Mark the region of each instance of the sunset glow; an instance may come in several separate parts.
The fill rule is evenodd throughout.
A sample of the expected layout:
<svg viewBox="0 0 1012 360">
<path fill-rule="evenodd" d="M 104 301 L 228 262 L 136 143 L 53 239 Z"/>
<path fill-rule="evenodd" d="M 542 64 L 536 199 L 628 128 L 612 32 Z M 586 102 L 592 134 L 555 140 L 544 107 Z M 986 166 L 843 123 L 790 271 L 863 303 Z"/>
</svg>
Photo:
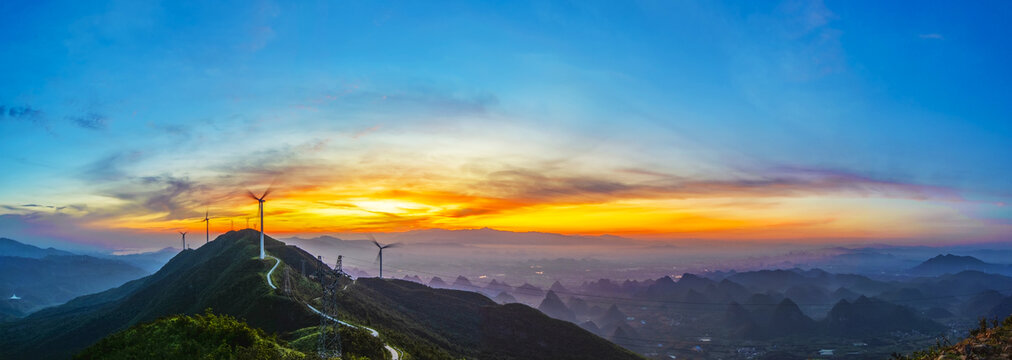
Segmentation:
<svg viewBox="0 0 1012 360">
<path fill-rule="evenodd" d="M 1012 236 L 1009 147 L 1008 66 L 1001 52 L 1008 44 L 999 35 L 967 25 L 892 24 L 889 9 L 814 1 L 795 4 L 654 3 L 631 6 L 588 5 L 586 11 L 547 6 L 463 5 L 465 17 L 420 3 L 404 7 L 367 3 L 292 6 L 270 2 L 201 9 L 147 3 L 87 9 L 27 6 L 19 11 L 40 15 L 2 24 L 11 36 L 0 47 L 5 56 L 0 94 L 0 164 L 8 175 L 0 178 L 0 224 L 14 236 L 46 242 L 115 249 L 158 248 L 174 239 L 175 230 L 201 230 L 204 210 L 210 213 L 214 233 L 256 224 L 257 204 L 244 194 L 274 187 L 266 202 L 267 231 L 272 234 L 380 233 L 427 229 L 492 229 L 593 235 L 608 234 L 653 241 L 716 240 L 819 242 L 992 242 Z"/>
</svg>

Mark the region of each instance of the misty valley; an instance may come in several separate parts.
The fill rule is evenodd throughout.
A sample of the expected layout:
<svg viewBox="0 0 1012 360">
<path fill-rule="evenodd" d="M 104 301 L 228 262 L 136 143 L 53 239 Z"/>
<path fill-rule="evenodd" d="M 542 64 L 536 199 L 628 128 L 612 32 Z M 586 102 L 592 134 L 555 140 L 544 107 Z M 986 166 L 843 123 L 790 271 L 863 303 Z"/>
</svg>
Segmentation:
<svg viewBox="0 0 1012 360">
<path fill-rule="evenodd" d="M 681 247 L 667 257 L 678 258 L 677 252 L 696 253 L 683 263 L 653 260 L 616 270 L 624 259 L 504 258 L 500 238 L 525 238 L 533 235 L 481 229 L 477 230 L 399 234 L 399 241 L 414 238 L 415 244 L 389 250 L 386 281 L 369 275 L 379 264 L 361 260 L 376 251 L 372 240 L 343 240 L 337 237 L 266 239 L 267 260 L 256 260 L 258 230 L 231 231 L 204 245 L 165 257 L 169 249 L 151 253 L 93 257 L 50 248 L 42 249 L 5 238 L 0 252 L 0 286 L 13 293 L 3 300 L 1 331 L 5 357 L 64 357 L 79 354 L 116 353 L 115 344 L 141 341 L 124 334 L 150 332 L 141 339 L 165 333 L 165 322 L 212 326 L 205 323 L 236 321 L 273 346 L 316 355 L 320 309 L 327 307 L 324 278 L 341 288 L 329 313 L 356 325 L 337 326 L 345 353 L 371 359 L 402 358 L 587 358 L 591 352 L 573 350 L 571 345 L 545 348 L 548 338 L 591 348 L 613 344 L 631 353 L 614 357 L 661 359 L 780 359 L 824 357 L 882 359 L 914 353 L 941 343 L 956 343 L 978 328 L 981 319 L 1001 320 L 1012 315 L 1012 279 L 1009 265 L 982 261 L 974 257 L 945 254 L 915 261 L 930 251 L 958 251 L 984 254 L 988 259 L 1006 256 L 1006 250 L 964 248 L 820 248 L 739 258 L 741 269 L 720 267 L 733 261 L 726 257 L 708 258 L 704 250 Z M 466 263 L 467 275 L 453 275 L 449 258 L 461 256 L 446 248 L 465 249 L 486 264 Z M 818 265 L 831 268 L 862 265 L 871 271 L 832 273 Z M 700 271 L 651 277 L 677 265 Z M 313 254 L 342 254 L 340 268 Z M 769 262 L 792 266 L 780 269 L 747 269 Z M 44 266 L 47 261 L 76 268 L 69 273 Z M 555 242 L 571 241 L 566 236 L 543 234 Z M 504 250 L 512 256 L 530 256 L 518 248 Z M 602 273 L 624 273 L 623 278 L 599 278 Z M 151 268 L 166 263 L 150 275 L 140 268 Z M 379 329 L 375 338 L 360 329 Z M 166 316 L 197 315 L 196 320 Z"/>
</svg>

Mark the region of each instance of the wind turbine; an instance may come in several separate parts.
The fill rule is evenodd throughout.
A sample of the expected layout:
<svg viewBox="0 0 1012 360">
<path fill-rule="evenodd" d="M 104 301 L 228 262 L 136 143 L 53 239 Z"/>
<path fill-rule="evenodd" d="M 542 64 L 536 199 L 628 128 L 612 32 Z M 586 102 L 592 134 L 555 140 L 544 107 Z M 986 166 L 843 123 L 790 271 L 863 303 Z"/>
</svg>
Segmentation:
<svg viewBox="0 0 1012 360">
<path fill-rule="evenodd" d="M 388 248 L 399 247 L 401 243 L 395 243 L 384 245 L 382 245 L 376 241 L 374 237 L 370 234 L 368 236 L 374 245 L 376 245 L 379 250 L 378 255 L 376 259 L 379 263 L 379 277 L 382 278 L 383 253 L 383 250 Z"/>
<path fill-rule="evenodd" d="M 184 250 L 186 249 L 185 236 L 187 233 L 188 232 L 179 231 L 179 232 L 182 236 L 182 250 Z"/>
<path fill-rule="evenodd" d="M 263 208 L 266 196 L 271 192 L 271 188 L 269 186 L 262 195 L 258 197 L 251 191 L 247 191 L 249 196 L 255 200 L 257 200 L 259 204 L 260 228 L 260 259 L 265 259 L 264 240 L 263 210 Z"/>
<path fill-rule="evenodd" d="M 201 221 L 206 223 L 205 224 L 205 228 L 206 234 L 205 244 L 209 242 L 209 221 L 208 212 L 206 209 L 205 214 L 205 218 Z"/>
</svg>

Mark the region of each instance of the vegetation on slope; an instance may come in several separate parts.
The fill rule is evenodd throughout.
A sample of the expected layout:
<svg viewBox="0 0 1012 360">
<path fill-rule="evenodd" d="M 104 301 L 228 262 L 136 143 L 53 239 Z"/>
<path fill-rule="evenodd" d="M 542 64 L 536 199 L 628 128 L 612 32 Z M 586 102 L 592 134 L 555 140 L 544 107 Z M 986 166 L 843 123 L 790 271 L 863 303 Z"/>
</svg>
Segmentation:
<svg viewBox="0 0 1012 360">
<path fill-rule="evenodd" d="M 78 354 L 74 359 L 265 359 L 279 359 L 286 360 L 305 359 L 304 354 L 288 348 L 277 338 L 267 336 L 262 330 L 254 328 L 228 315 L 215 315 L 208 312 L 203 315 L 191 316 L 179 315 L 163 318 L 156 321 L 135 326 L 107 337 Z"/>
<path fill-rule="evenodd" d="M 979 328 L 970 331 L 970 336 L 956 344 L 950 344 L 940 343 L 932 348 L 907 355 L 894 354 L 893 358 L 899 360 L 919 360 L 992 359 L 1007 359 L 1012 358 L 1012 316 L 1008 316 L 1005 320 L 1000 322 L 995 320 L 989 325 L 987 319 L 981 318 Z"/>
<path fill-rule="evenodd" d="M 316 269 L 324 270 L 322 275 L 333 281 L 335 273 L 320 265 L 315 256 L 267 237 L 265 243 L 268 253 L 281 260 L 271 279 L 281 288 L 289 276 L 292 294 L 266 286 L 265 274 L 275 263 L 274 259 L 259 260 L 259 233 L 249 229 L 225 234 L 198 249 L 183 251 L 155 274 L 104 292 L 78 298 L 60 306 L 44 310 L 18 321 L 0 324 L 0 359 L 66 358 L 112 334 L 168 316 L 198 314 L 209 308 L 289 340 L 292 349 L 310 351 L 315 343 L 312 327 L 319 323 L 319 316 L 308 309 L 303 302 L 322 309 Z M 550 318 L 535 309 L 519 304 L 499 305 L 478 293 L 436 289 L 406 281 L 364 278 L 354 281 L 342 277 L 338 299 L 341 319 L 375 328 L 381 333 L 379 339 L 361 330 L 342 328 L 342 345 L 350 354 L 374 360 L 386 359 L 389 354 L 382 347 L 383 341 L 403 351 L 405 359 L 584 359 L 589 358 L 636 359 L 640 357 L 573 324 Z M 145 328 L 141 325 L 132 334 L 160 328 Z M 106 345 L 125 340 L 114 337 L 106 341 Z M 306 276 L 301 271 L 305 260 Z M 198 346 L 204 340 L 194 339 Z M 257 353 L 234 352 L 249 355 Z"/>
<path fill-rule="evenodd" d="M 318 323 L 318 317 L 311 313 L 301 304 L 278 294 L 265 286 L 263 273 L 273 265 L 273 260 L 257 260 L 259 233 L 251 230 L 228 233 L 196 250 L 183 251 L 153 275 L 127 283 L 118 288 L 76 299 L 64 305 L 42 310 L 22 320 L 0 324 L 0 358 L 66 358 L 109 334 L 123 330 L 133 325 L 176 314 L 198 314 L 207 308 L 242 319 L 254 327 L 280 333 L 291 331 Z M 285 246 L 275 240 L 267 239 L 271 245 Z"/>
</svg>

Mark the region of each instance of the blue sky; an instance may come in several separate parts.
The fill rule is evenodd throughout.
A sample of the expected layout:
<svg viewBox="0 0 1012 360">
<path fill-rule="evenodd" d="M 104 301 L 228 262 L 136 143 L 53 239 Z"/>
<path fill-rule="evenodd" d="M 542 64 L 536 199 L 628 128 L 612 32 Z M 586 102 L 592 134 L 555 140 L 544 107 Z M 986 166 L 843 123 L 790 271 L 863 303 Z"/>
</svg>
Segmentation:
<svg viewBox="0 0 1012 360">
<path fill-rule="evenodd" d="M 124 226 L 135 233 L 139 223 L 184 220 L 200 212 L 208 196 L 228 198 L 227 188 L 265 183 L 263 174 L 300 179 L 294 183 L 334 183 L 325 173 L 344 171 L 396 179 L 421 173 L 443 178 L 464 168 L 477 178 L 505 169 L 520 169 L 551 178 L 587 177 L 627 186 L 652 180 L 626 177 L 619 169 L 661 173 L 684 182 L 797 183 L 812 173 L 849 179 L 847 198 L 866 199 L 864 205 L 845 209 L 881 208 L 876 202 L 901 199 L 896 218 L 928 224 L 944 215 L 920 209 L 947 208 L 945 240 L 999 240 L 1009 233 L 1010 137 L 1010 81 L 1009 2 L 910 3 L 792 1 L 780 2 L 310 2 L 294 4 L 253 0 L 220 4 L 136 1 L 37 3 L 13 1 L 0 5 L 1 67 L 0 165 L 9 173 L 0 179 L 0 213 L 19 228 L 40 228 L 56 220 L 98 232 L 80 242 L 117 247 L 95 239 Z M 432 179 L 429 189 L 490 193 Z M 840 188 L 802 195 L 836 204 Z M 882 184 L 932 189 L 909 197 Z M 59 238 L 68 234 L 27 231 L 20 237 Z M 806 227 L 813 236 L 845 236 Z M 912 231 L 900 237 L 918 238 L 923 232 Z"/>
</svg>

